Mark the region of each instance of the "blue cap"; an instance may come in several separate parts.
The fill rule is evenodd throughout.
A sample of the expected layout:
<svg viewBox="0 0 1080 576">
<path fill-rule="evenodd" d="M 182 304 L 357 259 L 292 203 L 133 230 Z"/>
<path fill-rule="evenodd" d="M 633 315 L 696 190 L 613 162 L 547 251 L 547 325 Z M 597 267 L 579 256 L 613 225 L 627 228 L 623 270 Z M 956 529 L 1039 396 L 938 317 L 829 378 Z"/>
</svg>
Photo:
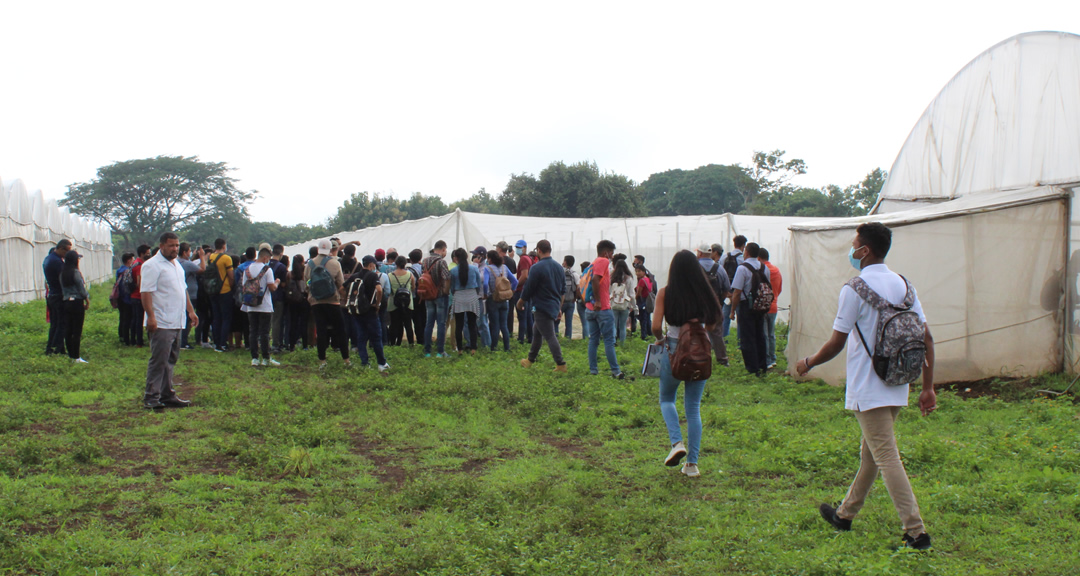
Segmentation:
<svg viewBox="0 0 1080 576">
<path fill-rule="evenodd" d="M 518 240 L 515 244 L 515 247 L 522 248 L 526 247 L 527 245 L 526 241 L 524 239 L 520 239 L 522 240 Z"/>
</svg>

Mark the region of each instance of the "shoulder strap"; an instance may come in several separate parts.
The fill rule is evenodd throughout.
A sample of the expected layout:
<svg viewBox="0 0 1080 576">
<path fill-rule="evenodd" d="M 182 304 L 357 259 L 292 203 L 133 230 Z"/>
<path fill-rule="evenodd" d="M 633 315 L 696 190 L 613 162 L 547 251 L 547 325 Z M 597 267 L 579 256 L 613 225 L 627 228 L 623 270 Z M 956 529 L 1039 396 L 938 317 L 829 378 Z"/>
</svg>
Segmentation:
<svg viewBox="0 0 1080 576">
<path fill-rule="evenodd" d="M 867 283 L 860 277 L 854 277 L 845 284 L 850 287 L 862 298 L 870 305 L 877 310 L 885 310 L 893 307 L 875 291 L 869 287 Z"/>
<path fill-rule="evenodd" d="M 904 300 L 902 304 L 903 309 L 910 309 L 913 307 L 915 298 L 915 292 L 913 286 L 908 282 L 904 276 L 899 275 L 905 283 L 906 288 L 906 292 Z"/>
<path fill-rule="evenodd" d="M 713 266 L 709 273 L 711 275 L 712 275 L 716 276 L 719 268 L 720 268 L 720 262 L 716 261 Z"/>
<path fill-rule="evenodd" d="M 864 349 L 869 357 L 873 359 L 873 355 L 870 351 L 867 344 L 865 339 L 858 324 L 856 320 L 855 327 L 857 332 Z"/>
</svg>

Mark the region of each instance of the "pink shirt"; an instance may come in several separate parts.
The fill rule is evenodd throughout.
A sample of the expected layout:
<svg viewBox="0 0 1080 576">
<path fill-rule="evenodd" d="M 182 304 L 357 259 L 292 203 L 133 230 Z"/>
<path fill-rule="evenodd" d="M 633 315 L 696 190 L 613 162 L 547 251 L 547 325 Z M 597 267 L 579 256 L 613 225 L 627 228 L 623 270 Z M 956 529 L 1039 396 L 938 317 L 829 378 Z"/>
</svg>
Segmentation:
<svg viewBox="0 0 1080 576">
<path fill-rule="evenodd" d="M 598 284 L 599 288 L 594 295 L 595 308 L 593 303 L 585 303 L 588 310 L 608 310 L 611 308 L 610 303 L 610 274 L 609 270 L 610 262 L 607 258 L 599 257 L 592 262 L 592 271 L 593 277 L 599 279 Z"/>
</svg>

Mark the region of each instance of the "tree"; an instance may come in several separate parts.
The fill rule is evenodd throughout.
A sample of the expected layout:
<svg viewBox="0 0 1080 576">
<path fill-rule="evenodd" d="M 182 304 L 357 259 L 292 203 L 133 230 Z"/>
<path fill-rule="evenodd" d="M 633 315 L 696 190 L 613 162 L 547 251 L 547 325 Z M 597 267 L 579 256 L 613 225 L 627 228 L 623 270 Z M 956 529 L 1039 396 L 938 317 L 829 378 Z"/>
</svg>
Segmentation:
<svg viewBox="0 0 1080 576">
<path fill-rule="evenodd" d="M 468 212 L 492 214 L 503 214 L 502 209 L 497 199 L 486 192 L 486 188 L 481 188 L 477 193 L 465 199 L 454 203 L 449 206 L 450 211 L 457 209 Z"/>
<path fill-rule="evenodd" d="M 144 243 L 152 244 L 161 233 L 180 229 L 200 221 L 247 215 L 247 206 L 257 195 L 257 191 L 244 191 L 236 188 L 236 180 L 228 175 L 231 170 L 225 163 L 200 161 L 197 156 L 159 156 L 151 158 L 118 162 L 98 169 L 96 178 L 88 182 L 69 185 L 66 195 L 59 203 L 75 213 L 102 221 L 111 227 L 113 234 L 121 236 L 128 248 Z"/>
<path fill-rule="evenodd" d="M 595 163 L 583 162 L 569 165 L 557 160 L 541 171 L 539 178 L 529 174 L 513 174 L 497 200 L 503 213 L 530 216 L 567 217 L 629 217 L 644 215 L 644 205 L 640 188 L 631 180 L 625 176 L 613 173 L 601 173 Z"/>
<path fill-rule="evenodd" d="M 802 159 L 783 160 L 786 151 L 777 149 L 770 152 L 755 151 L 752 157 L 752 162 L 750 166 L 743 169 L 748 178 L 739 181 L 739 191 L 743 199 L 743 205 L 749 207 L 757 196 L 776 192 L 787 186 L 795 176 L 805 174 L 807 169 L 806 163 Z"/>
<path fill-rule="evenodd" d="M 690 171 L 677 169 L 651 175 L 641 186 L 646 212 L 650 215 L 695 215 L 699 214 L 738 213 L 744 207 L 739 185 L 747 177 L 739 165 L 725 165 L 709 164 Z"/>
<path fill-rule="evenodd" d="M 849 216 L 859 216 L 868 214 L 870 210 L 876 203 L 881 190 L 887 178 L 887 171 L 881 168 L 875 168 L 858 184 L 848 186 L 844 191 L 846 196 L 845 205 Z"/>
</svg>

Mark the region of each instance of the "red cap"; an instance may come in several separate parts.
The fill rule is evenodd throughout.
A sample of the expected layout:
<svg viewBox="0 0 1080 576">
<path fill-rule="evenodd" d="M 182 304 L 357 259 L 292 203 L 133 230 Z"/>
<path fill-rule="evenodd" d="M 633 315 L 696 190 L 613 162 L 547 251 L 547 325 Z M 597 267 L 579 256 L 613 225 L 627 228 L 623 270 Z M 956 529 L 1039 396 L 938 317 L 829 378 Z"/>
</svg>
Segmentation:
<svg viewBox="0 0 1080 576">
<path fill-rule="evenodd" d="M 385 252 L 384 250 L 380 248 L 381 249 L 376 249 L 375 254 L 375 256 L 376 260 L 381 261 L 385 259 Z"/>
</svg>

